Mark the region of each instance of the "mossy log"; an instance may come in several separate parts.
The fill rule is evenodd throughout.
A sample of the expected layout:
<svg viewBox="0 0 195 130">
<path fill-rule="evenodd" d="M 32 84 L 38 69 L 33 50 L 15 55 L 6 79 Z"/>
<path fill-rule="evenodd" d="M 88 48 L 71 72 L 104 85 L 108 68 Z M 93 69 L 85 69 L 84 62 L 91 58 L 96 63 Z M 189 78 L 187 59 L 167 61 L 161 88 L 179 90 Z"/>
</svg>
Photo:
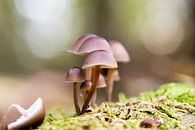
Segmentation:
<svg viewBox="0 0 195 130">
<path fill-rule="evenodd" d="M 195 130 L 195 89 L 194 85 L 190 84 L 178 83 L 168 83 L 170 84 L 161 85 L 157 90 L 148 92 L 141 93 L 138 97 L 133 97 L 127 98 L 123 93 L 119 94 L 119 102 L 113 103 L 108 103 L 104 102 L 99 106 L 95 108 L 89 108 L 87 113 L 80 116 L 65 116 L 63 109 L 54 109 L 49 112 L 46 117 L 44 122 L 36 129 L 41 130 L 102 130 L 106 129 L 115 130 L 121 130 L 125 129 L 132 130 L 142 130 L 140 129 L 155 130 L 160 129 L 165 130 L 169 129 L 171 130 L 175 129 L 182 130 Z M 157 118 L 162 120 L 159 122 L 152 122 L 149 120 L 153 120 Z"/>
</svg>

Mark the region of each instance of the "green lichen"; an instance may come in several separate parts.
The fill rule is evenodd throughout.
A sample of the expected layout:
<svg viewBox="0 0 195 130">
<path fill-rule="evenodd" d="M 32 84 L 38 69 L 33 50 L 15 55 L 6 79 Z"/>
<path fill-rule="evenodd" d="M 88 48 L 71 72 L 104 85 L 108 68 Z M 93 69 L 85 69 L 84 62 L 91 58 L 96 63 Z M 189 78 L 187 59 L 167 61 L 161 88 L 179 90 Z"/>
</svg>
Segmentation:
<svg viewBox="0 0 195 130">
<path fill-rule="evenodd" d="M 195 130 L 195 90 L 194 86 L 190 84 L 178 83 L 169 83 L 171 84 L 166 84 L 159 87 L 156 91 L 146 92 L 141 94 L 138 97 L 126 98 L 124 94 L 119 94 L 119 102 L 115 103 L 103 103 L 99 106 L 95 108 L 90 108 L 88 113 L 86 113 L 80 116 L 65 116 L 63 109 L 54 109 L 49 112 L 45 120 L 42 125 L 38 127 L 38 130 L 92 130 L 103 129 L 118 130 L 127 129 L 131 130 L 138 129 L 143 129 L 145 128 L 140 128 L 139 124 L 143 119 L 148 118 L 159 117 L 163 119 L 164 123 L 150 129 L 160 129 L 165 130 L 169 129 L 188 130 Z"/>
</svg>

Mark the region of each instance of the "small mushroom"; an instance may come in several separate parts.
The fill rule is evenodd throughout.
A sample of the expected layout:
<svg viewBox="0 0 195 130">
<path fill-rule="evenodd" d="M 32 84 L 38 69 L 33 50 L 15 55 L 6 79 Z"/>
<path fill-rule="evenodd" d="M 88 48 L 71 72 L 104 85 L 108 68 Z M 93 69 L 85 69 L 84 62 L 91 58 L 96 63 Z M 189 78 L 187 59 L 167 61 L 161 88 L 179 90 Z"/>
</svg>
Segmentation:
<svg viewBox="0 0 195 130">
<path fill-rule="evenodd" d="M 97 88 L 105 88 L 106 86 L 106 82 L 104 77 L 101 73 L 99 76 L 98 85 L 97 83 Z"/>
<path fill-rule="evenodd" d="M 106 86 L 106 82 L 104 77 L 101 73 L 99 76 L 98 85 L 97 83 L 97 88 L 105 88 Z M 96 89 L 92 97 L 91 101 L 91 105 L 94 106 L 95 106 L 95 104 L 97 96 L 97 91 Z"/>
<path fill-rule="evenodd" d="M 130 58 L 128 53 L 124 46 L 118 41 L 110 41 L 109 44 L 110 42 L 110 46 L 113 54 L 115 58 L 118 63 L 125 63 L 130 61 Z M 106 99 L 108 101 L 112 101 L 112 97 L 113 87 L 114 81 L 116 81 L 120 80 L 120 78 L 119 73 L 117 69 L 108 69 L 108 74 L 106 79 L 107 81 L 107 85 L 108 85 L 106 93 L 107 93 L 106 96 L 107 96 Z"/>
<path fill-rule="evenodd" d="M 79 116 L 80 112 L 80 109 L 77 97 L 77 83 L 83 82 L 84 80 L 84 76 L 81 68 L 77 67 L 72 67 L 72 69 L 71 67 L 67 73 L 66 78 L 66 82 L 68 83 L 72 83 L 73 85 L 73 95 L 74 103 L 76 111 L 76 112 Z"/>
<path fill-rule="evenodd" d="M 81 90 L 84 91 L 84 97 L 86 97 L 91 88 L 92 84 L 93 83 L 89 80 L 84 80 L 86 81 L 82 83 L 80 87 Z"/>
<path fill-rule="evenodd" d="M 8 123 L 7 129 L 10 130 L 15 130 L 22 129 L 32 126 L 37 125 L 43 122 L 45 115 L 45 108 L 43 102 L 44 101 L 40 98 L 38 98 L 28 109 L 24 109 L 24 108 L 17 104 L 14 104 L 9 107 L 6 115 L 7 117 L 7 113 L 8 115 L 10 109 L 15 108 L 19 111 L 22 116 L 16 120 L 16 121 L 9 124 Z"/>
<path fill-rule="evenodd" d="M 84 102 L 82 109 L 82 112 L 80 113 L 84 113 L 87 108 L 92 97 L 96 89 L 97 84 L 99 79 L 100 69 L 103 68 L 117 68 L 118 66 L 116 61 L 112 53 L 109 53 L 111 52 L 100 50 L 102 51 L 93 51 L 93 52 L 88 54 L 84 62 L 84 65 L 81 67 L 84 69 L 88 68 L 92 68 L 92 82 L 91 91 L 90 89 L 89 93 L 85 99 Z"/>
</svg>

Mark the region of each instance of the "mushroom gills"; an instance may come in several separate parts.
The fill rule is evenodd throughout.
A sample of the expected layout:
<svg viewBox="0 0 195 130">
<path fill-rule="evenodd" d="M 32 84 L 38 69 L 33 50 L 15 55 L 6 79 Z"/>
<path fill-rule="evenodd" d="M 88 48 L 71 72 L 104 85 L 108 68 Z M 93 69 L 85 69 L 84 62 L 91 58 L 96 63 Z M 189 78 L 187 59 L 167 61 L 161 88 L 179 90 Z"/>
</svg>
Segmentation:
<svg viewBox="0 0 195 130">
<path fill-rule="evenodd" d="M 43 100 L 40 98 L 39 98 L 33 103 L 34 104 L 30 106 L 29 109 L 27 109 L 25 113 L 27 114 L 25 115 L 23 115 L 16 120 L 16 121 L 9 124 L 8 125 L 8 130 L 13 130 L 20 129 L 32 126 L 40 123 L 44 120 L 45 114 L 45 109 L 43 104 Z"/>
</svg>

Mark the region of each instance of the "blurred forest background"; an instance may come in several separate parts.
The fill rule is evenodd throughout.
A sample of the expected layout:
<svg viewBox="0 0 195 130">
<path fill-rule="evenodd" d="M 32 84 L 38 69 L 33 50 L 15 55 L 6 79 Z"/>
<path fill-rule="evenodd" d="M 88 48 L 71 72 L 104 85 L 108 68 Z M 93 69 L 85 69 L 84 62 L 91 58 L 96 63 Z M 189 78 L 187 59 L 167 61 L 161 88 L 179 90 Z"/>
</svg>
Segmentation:
<svg viewBox="0 0 195 130">
<path fill-rule="evenodd" d="M 71 87 L 66 85 L 65 80 L 66 70 L 72 66 L 82 66 L 82 57 L 66 53 L 66 51 L 74 42 L 78 37 L 86 33 L 94 33 L 108 39 L 112 39 L 121 41 L 127 49 L 130 54 L 131 62 L 126 64 L 120 64 L 119 69 L 121 77 L 121 81 L 115 83 L 114 92 L 114 101 L 116 101 L 118 92 L 123 92 L 128 96 L 135 96 L 144 91 L 153 89 L 162 83 L 173 81 L 195 82 L 195 74 L 195 0 L 101 0 L 0 0 L 0 111 L 5 109 L 10 103 L 17 103 L 27 107 L 38 97 L 43 97 L 47 108 L 54 106 L 63 106 L 69 113 L 73 109 L 69 106 L 73 106 L 72 100 Z M 98 91 L 98 103 L 104 101 L 104 88 Z"/>
</svg>

